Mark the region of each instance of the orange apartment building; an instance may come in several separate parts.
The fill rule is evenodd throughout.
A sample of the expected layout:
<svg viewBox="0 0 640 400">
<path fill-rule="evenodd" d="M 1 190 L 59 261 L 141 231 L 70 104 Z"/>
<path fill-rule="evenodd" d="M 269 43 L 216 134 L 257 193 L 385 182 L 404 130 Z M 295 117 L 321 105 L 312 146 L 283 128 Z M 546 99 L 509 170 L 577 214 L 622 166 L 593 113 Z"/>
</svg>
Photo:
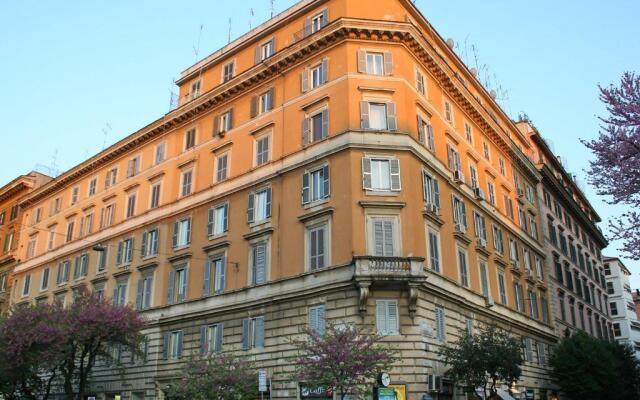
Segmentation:
<svg viewBox="0 0 640 400">
<path fill-rule="evenodd" d="M 5 314 L 8 310 L 10 303 L 10 295 L 12 287 L 12 273 L 15 266 L 21 260 L 18 254 L 20 234 L 23 222 L 23 212 L 19 205 L 22 198 L 29 193 L 50 180 L 52 178 L 37 172 L 32 172 L 26 175 L 22 175 L 0 188 L 0 315 Z"/>
<path fill-rule="evenodd" d="M 271 398 L 300 399 L 299 383 L 291 381 L 293 349 L 288 341 L 308 325 L 321 331 L 327 323 L 356 323 L 380 332 L 404 359 L 389 374 L 412 400 L 427 394 L 439 399 L 463 398 L 461 390 L 445 378 L 446 369 L 437 356 L 438 347 L 482 323 L 495 322 L 522 337 L 525 362 L 518 389 L 546 400 L 554 389 L 547 367 L 549 348 L 556 340 L 547 259 L 537 190 L 542 175 L 530 160 L 536 151 L 529 137 L 518 129 L 412 3 L 405 0 L 381 0 L 375 8 L 366 0 L 304 0 L 185 70 L 179 80 L 180 102 L 177 108 L 29 194 L 20 201 L 27 227 L 20 230 L 19 263 L 15 275 L 12 303 L 72 301 L 74 289 L 83 284 L 121 304 L 137 306 L 148 321 L 143 359 L 132 357 L 126 349 L 112 349 L 126 369 L 103 364 L 93 374 L 92 389 L 100 399 L 159 399 L 190 355 L 220 350 L 249 357 L 269 373 Z"/>
</svg>

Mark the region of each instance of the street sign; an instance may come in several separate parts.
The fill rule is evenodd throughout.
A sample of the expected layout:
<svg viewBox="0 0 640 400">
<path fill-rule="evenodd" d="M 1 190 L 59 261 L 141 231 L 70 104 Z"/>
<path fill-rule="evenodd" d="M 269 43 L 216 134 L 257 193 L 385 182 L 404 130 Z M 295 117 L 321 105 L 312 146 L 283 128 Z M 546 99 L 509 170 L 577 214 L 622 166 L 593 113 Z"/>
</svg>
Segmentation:
<svg viewBox="0 0 640 400">
<path fill-rule="evenodd" d="M 266 370 L 262 369 L 261 368 L 258 372 L 258 377 L 259 391 L 262 392 L 267 392 L 267 375 Z"/>
</svg>

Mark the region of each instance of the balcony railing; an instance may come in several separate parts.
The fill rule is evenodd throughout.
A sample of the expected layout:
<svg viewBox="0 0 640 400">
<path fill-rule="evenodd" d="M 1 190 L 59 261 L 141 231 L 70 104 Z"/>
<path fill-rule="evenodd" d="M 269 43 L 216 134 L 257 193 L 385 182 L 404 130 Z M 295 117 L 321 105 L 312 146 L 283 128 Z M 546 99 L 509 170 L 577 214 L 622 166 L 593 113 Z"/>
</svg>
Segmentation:
<svg viewBox="0 0 640 400">
<path fill-rule="evenodd" d="M 356 276 L 369 276 L 392 277 L 420 277 L 425 276 L 423 263 L 424 259 L 419 257 L 391 257 L 369 256 L 354 256 L 356 271 Z"/>
</svg>

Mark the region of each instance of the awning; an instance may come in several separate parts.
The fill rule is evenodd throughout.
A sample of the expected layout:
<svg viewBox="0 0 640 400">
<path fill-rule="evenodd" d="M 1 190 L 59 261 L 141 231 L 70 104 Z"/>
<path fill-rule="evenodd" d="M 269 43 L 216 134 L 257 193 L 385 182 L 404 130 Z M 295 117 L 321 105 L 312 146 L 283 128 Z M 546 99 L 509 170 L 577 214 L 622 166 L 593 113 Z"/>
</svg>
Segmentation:
<svg viewBox="0 0 640 400">
<path fill-rule="evenodd" d="M 503 400 L 517 400 L 509 394 L 508 391 L 502 390 L 504 389 L 497 388 L 496 391 L 497 395 Z M 479 398 L 485 399 L 484 395 L 483 388 L 476 388 L 476 394 L 481 397 Z"/>
</svg>

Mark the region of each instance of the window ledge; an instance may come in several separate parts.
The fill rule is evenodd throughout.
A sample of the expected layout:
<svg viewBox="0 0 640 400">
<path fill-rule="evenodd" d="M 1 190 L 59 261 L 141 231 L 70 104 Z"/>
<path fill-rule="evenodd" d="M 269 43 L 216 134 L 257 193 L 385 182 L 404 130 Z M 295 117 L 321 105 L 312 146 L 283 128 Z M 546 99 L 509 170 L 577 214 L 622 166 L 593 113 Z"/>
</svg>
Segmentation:
<svg viewBox="0 0 640 400">
<path fill-rule="evenodd" d="M 397 209 L 401 209 L 406 206 L 406 202 L 379 201 L 368 201 L 362 200 L 357 203 L 363 208 L 378 208 Z"/>
<path fill-rule="evenodd" d="M 141 258 L 142 261 L 146 261 L 151 260 L 157 257 L 157 253 L 152 255 L 148 255 L 146 256 Z"/>
<path fill-rule="evenodd" d="M 328 198 L 325 198 L 317 200 L 304 204 L 303 207 L 305 210 L 319 206 L 320 206 L 329 202 L 330 201 L 330 197 L 326 197 Z"/>
<path fill-rule="evenodd" d="M 244 240 L 251 240 L 256 238 L 262 236 L 270 234 L 274 231 L 274 228 L 270 226 L 265 227 L 265 228 L 253 231 L 247 234 L 243 235 Z M 252 286 L 256 286 L 258 285 L 254 285 Z"/>
<path fill-rule="evenodd" d="M 394 191 L 388 190 L 390 191 L 376 190 L 365 190 L 365 194 L 369 196 L 391 196 L 395 197 L 400 195 L 400 191 Z"/>
<path fill-rule="evenodd" d="M 225 232 L 218 234 L 210 235 L 208 236 L 208 240 L 210 241 L 222 238 L 227 236 L 228 235 L 228 231 L 225 231 Z"/>
<path fill-rule="evenodd" d="M 304 214 L 297 217 L 300 222 L 304 222 L 323 216 L 328 215 L 333 213 L 335 209 L 332 207 L 326 207 L 318 210 L 315 210 Z"/>
</svg>

